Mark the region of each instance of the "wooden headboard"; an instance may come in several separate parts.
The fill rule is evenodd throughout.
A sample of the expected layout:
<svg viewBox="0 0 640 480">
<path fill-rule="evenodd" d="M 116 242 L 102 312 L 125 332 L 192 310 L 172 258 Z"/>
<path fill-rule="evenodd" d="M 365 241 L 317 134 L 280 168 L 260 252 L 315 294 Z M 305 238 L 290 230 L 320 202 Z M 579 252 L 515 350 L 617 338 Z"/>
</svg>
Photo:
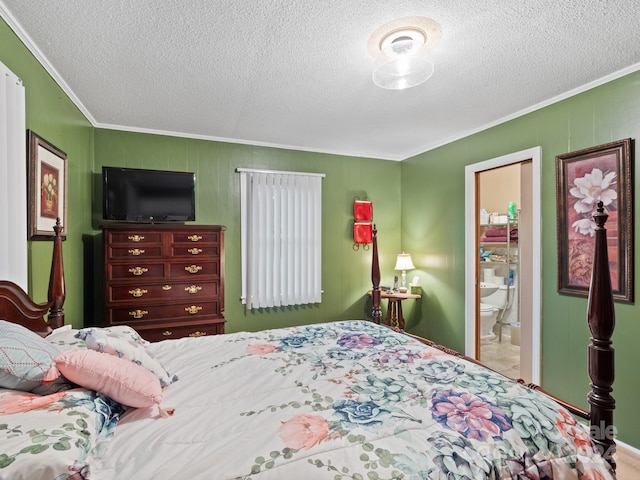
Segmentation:
<svg viewBox="0 0 640 480">
<path fill-rule="evenodd" d="M 62 256 L 62 243 L 60 219 L 58 218 L 54 228 L 55 234 L 53 241 L 53 251 L 48 293 L 48 303 L 41 304 L 35 303 L 21 287 L 9 281 L 0 281 L 0 319 L 20 324 L 45 337 L 52 329 L 64 325 L 64 315 L 63 306 L 65 299 L 65 289 L 64 272 Z M 44 318 L 48 314 L 47 319 Z"/>
</svg>

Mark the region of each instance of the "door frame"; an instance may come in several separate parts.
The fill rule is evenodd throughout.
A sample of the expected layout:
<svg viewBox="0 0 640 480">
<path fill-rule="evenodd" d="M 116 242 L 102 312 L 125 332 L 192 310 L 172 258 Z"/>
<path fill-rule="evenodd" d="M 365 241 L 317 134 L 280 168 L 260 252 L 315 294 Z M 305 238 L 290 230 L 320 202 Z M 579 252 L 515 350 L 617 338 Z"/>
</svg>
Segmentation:
<svg viewBox="0 0 640 480">
<path fill-rule="evenodd" d="M 465 355 L 475 358 L 477 353 L 476 329 L 477 291 L 477 244 L 476 236 L 479 226 L 479 212 L 476 205 L 477 193 L 476 174 L 487 170 L 531 160 L 532 164 L 532 205 L 535 210 L 541 212 L 541 172 L 542 148 L 539 146 L 465 166 Z M 532 355 L 531 374 L 531 381 L 536 384 L 540 384 L 541 370 L 541 225 L 540 214 L 533 214 L 532 219 L 532 270 L 531 274 L 532 296 L 532 333 L 530 341 Z M 522 337 L 520 342 L 528 340 Z"/>
</svg>

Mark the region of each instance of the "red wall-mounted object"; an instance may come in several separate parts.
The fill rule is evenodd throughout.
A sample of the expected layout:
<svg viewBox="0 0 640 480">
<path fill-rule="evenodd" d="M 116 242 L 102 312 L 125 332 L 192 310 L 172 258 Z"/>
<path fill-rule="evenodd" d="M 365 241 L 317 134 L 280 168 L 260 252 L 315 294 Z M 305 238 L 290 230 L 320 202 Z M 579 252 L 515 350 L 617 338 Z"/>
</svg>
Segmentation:
<svg viewBox="0 0 640 480">
<path fill-rule="evenodd" d="M 372 223 L 363 223 L 355 222 L 354 225 L 354 244 L 358 245 L 361 244 L 367 244 L 372 243 Z"/>
<path fill-rule="evenodd" d="M 373 209 L 371 201 L 359 200 L 354 200 L 354 222 L 373 222 Z"/>
</svg>

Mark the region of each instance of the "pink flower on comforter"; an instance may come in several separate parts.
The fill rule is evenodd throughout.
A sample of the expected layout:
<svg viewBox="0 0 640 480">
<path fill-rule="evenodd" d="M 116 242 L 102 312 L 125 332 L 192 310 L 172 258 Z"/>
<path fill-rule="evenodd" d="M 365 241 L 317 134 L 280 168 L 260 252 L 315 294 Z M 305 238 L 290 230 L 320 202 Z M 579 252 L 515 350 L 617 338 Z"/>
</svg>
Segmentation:
<svg viewBox="0 0 640 480">
<path fill-rule="evenodd" d="M 462 434 L 467 438 L 486 441 L 492 438 L 502 438 L 502 433 L 512 428 L 510 421 L 502 410 L 497 406 L 492 404 L 483 398 L 469 393 L 457 393 L 450 390 L 436 392 L 432 398 L 432 415 L 434 419 L 444 426 Z"/>
<path fill-rule="evenodd" d="M 247 353 L 252 354 L 260 355 L 267 354 L 271 353 L 275 351 L 275 346 L 270 344 L 252 344 L 247 346 Z"/>
<path fill-rule="evenodd" d="M 571 439 L 578 449 L 586 450 L 593 449 L 590 438 L 586 431 L 581 428 L 580 427 L 575 419 L 567 412 L 563 410 L 559 410 L 561 417 L 556 418 L 556 425 L 564 438 Z"/>
<path fill-rule="evenodd" d="M 44 396 L 34 394 L 20 391 L 10 391 L 0 394 L 0 414 L 7 415 L 25 412 L 32 410 L 46 407 L 59 400 L 66 395 L 66 392 L 60 392 Z"/>
<path fill-rule="evenodd" d="M 328 436 L 329 430 L 329 426 L 327 420 L 321 416 L 313 415 L 298 415 L 283 423 L 280 429 L 280 437 L 287 447 L 297 450 L 304 449 L 309 449 L 321 442 Z"/>
</svg>

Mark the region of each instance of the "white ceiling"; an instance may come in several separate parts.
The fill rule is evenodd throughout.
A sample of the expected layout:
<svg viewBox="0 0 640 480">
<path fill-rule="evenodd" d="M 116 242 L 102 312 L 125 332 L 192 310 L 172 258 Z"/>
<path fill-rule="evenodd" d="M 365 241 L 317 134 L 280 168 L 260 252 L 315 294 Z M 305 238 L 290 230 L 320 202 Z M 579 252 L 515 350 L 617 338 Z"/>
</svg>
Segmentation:
<svg viewBox="0 0 640 480">
<path fill-rule="evenodd" d="M 0 13 L 95 126 L 365 157 L 402 160 L 640 68 L 639 0 L 435 0 L 427 1 L 377 0 L 119 0 L 0 0 Z M 428 16 L 440 24 L 443 38 L 433 53 L 436 73 L 424 85 L 403 91 L 382 90 L 371 81 L 373 59 L 366 48 L 369 37 L 381 25 L 404 16 Z"/>
</svg>

